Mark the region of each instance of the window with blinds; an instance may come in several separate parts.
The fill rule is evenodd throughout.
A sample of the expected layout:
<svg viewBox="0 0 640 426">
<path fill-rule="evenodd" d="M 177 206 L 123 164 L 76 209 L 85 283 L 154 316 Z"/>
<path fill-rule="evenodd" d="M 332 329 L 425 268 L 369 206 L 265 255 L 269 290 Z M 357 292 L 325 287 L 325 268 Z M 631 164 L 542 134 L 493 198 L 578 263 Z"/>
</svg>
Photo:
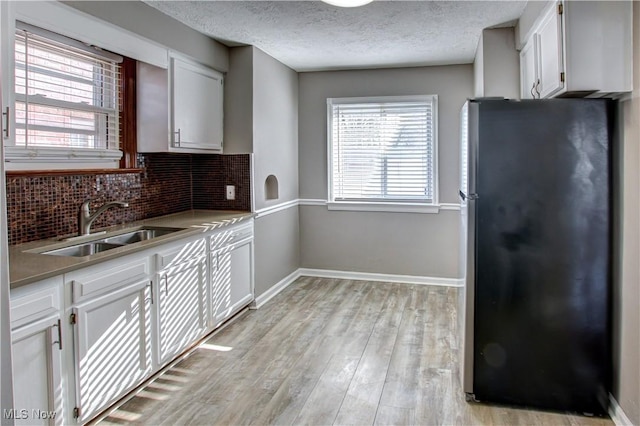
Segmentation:
<svg viewBox="0 0 640 426">
<path fill-rule="evenodd" d="M 437 95 L 373 98 L 340 98 L 328 99 L 330 178 L 330 201 L 341 202 L 401 203 L 431 205 L 436 203 L 436 125 Z"/>
<path fill-rule="evenodd" d="M 30 25 L 17 22 L 15 40 L 15 147 L 20 148 L 45 148 L 103 150 L 118 150 L 120 137 L 119 130 L 120 104 L 120 67 L 121 57 Z"/>
</svg>

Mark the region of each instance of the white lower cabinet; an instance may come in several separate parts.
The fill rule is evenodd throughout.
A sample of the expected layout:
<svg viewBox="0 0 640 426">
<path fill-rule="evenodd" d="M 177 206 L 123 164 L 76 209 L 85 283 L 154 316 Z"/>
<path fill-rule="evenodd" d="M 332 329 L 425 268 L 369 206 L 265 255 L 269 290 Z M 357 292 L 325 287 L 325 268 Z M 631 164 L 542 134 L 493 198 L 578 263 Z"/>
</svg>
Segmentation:
<svg viewBox="0 0 640 426">
<path fill-rule="evenodd" d="M 196 239 L 187 239 L 107 261 L 40 282 L 27 285 L 11 291 L 11 314 L 15 409 L 9 414 L 17 424 L 69 424 L 86 423 L 172 360 L 187 348 L 253 300 L 253 224 L 249 223 L 209 232 Z"/>
<path fill-rule="evenodd" d="M 210 281 L 212 309 L 212 326 L 216 327 L 250 303 L 253 299 L 253 243 L 252 228 L 243 227 L 237 230 L 232 231 L 225 246 L 220 247 L 211 253 L 210 263 L 211 277 Z"/>
<path fill-rule="evenodd" d="M 162 253 L 157 255 L 159 269 L 162 267 L 158 274 L 158 306 L 157 311 L 159 364 L 164 365 L 206 333 L 207 329 L 207 264 L 205 239 L 201 239 Z"/>
<path fill-rule="evenodd" d="M 148 281 L 137 283 L 74 308 L 73 313 L 76 317 L 75 333 L 76 377 L 76 390 L 80 421 L 87 420 L 141 382 L 152 372 L 150 316 L 150 286 Z"/>
<path fill-rule="evenodd" d="M 64 344 L 62 338 L 60 307 L 60 291 L 62 283 L 62 276 L 39 283 L 32 284 L 31 292 L 16 295 L 13 291 L 11 295 L 12 313 L 12 344 L 14 395 L 14 408 L 10 415 L 3 413 L 4 418 L 12 417 L 16 425 L 52 425 L 64 423 L 62 364 Z"/>
<path fill-rule="evenodd" d="M 68 274 L 65 281 L 73 290 L 72 298 L 74 302 L 70 311 L 70 322 L 73 328 L 74 342 L 74 361 L 76 393 L 75 415 L 80 422 L 88 420 L 140 383 L 152 373 L 151 324 L 152 286 L 148 256 L 134 255 L 132 260 L 125 256 L 124 261 L 112 261 Z"/>
</svg>

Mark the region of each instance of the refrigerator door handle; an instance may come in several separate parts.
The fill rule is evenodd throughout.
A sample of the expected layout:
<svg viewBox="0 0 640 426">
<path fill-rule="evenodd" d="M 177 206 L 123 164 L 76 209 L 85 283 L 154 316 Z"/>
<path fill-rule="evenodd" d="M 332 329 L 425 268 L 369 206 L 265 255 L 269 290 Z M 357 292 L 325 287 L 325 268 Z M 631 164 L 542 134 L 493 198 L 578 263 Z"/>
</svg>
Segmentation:
<svg viewBox="0 0 640 426">
<path fill-rule="evenodd" d="M 473 193 L 471 194 L 466 195 L 463 191 L 459 190 L 459 194 L 461 198 L 463 201 L 468 200 L 476 200 L 479 198 L 478 194 Z"/>
</svg>

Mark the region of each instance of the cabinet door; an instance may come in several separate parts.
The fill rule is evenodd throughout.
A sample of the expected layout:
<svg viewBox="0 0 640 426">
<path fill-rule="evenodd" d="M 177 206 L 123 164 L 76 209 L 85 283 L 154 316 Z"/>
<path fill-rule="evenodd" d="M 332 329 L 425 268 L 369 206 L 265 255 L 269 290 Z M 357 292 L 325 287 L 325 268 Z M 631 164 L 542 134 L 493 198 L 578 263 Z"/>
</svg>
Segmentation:
<svg viewBox="0 0 640 426">
<path fill-rule="evenodd" d="M 211 265 L 212 275 L 211 284 L 213 323 L 214 327 L 219 325 L 253 300 L 253 239 L 234 244 L 229 247 L 221 249 L 211 255 Z"/>
<path fill-rule="evenodd" d="M 12 343 L 14 394 L 14 419 L 16 425 L 42 425 L 63 424 L 63 416 L 61 368 L 62 352 L 60 316 L 52 316 L 29 324 L 16 329 L 12 332 Z"/>
<path fill-rule="evenodd" d="M 253 261 L 253 240 L 242 243 L 236 244 L 230 252 L 231 274 L 231 302 L 235 312 L 247 304 L 253 299 Z"/>
<path fill-rule="evenodd" d="M 163 271 L 159 275 L 158 329 L 159 363 L 163 365 L 205 334 L 207 329 L 206 263 L 206 256 L 202 256 L 190 261 L 174 266 Z"/>
<path fill-rule="evenodd" d="M 174 57 L 171 64 L 172 68 L 172 142 L 174 148 L 202 149 L 220 152 L 222 148 L 223 138 L 223 80 L 221 74 L 211 69 L 182 61 Z"/>
<path fill-rule="evenodd" d="M 80 422 L 84 422 L 137 385 L 151 373 L 152 366 L 150 305 L 151 301 L 151 281 L 145 280 L 74 307 L 75 323 L 74 327 L 75 341 L 76 394 Z"/>
<path fill-rule="evenodd" d="M 539 92 L 541 98 L 547 98 L 552 96 L 564 88 L 563 42 L 562 31 L 562 15 L 558 13 L 557 7 L 554 7 L 549 10 L 541 22 L 539 30 L 537 35 L 538 39 L 540 70 L 540 87 Z"/>
<path fill-rule="evenodd" d="M 536 56 L 537 50 L 537 38 L 534 34 L 523 48 L 520 53 L 521 92 L 521 99 L 531 99 L 538 98 L 537 86 L 539 82 L 538 77 Z"/>
</svg>

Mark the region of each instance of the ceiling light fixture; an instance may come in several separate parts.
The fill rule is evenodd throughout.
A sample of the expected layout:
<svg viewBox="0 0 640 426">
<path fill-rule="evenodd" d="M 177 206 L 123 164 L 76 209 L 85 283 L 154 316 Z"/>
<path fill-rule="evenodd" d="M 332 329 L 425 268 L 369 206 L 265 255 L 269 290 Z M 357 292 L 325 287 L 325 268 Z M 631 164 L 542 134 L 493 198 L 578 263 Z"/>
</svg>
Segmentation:
<svg viewBox="0 0 640 426">
<path fill-rule="evenodd" d="M 321 0 L 324 2 L 331 5 L 341 7 L 357 7 L 365 5 L 372 2 L 374 0 Z"/>
</svg>

